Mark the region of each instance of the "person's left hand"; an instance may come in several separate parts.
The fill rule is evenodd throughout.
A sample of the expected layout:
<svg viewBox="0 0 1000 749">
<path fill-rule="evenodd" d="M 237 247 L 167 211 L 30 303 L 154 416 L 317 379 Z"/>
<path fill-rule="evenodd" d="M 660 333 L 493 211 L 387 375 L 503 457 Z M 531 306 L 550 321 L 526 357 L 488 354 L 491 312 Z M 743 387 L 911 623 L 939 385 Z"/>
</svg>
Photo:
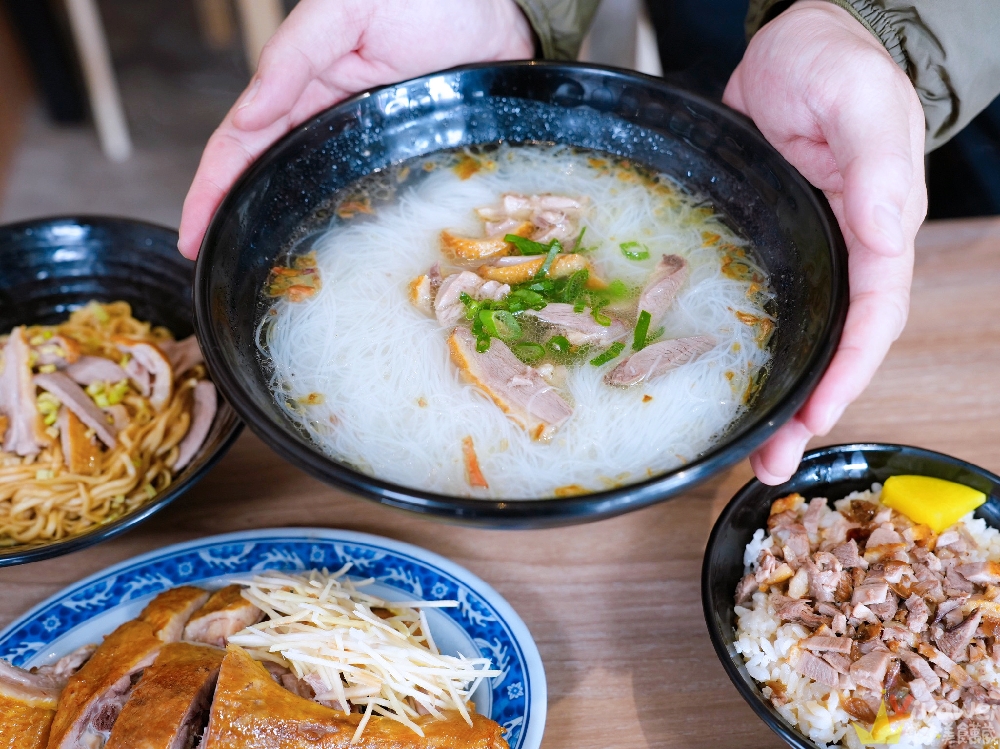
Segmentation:
<svg viewBox="0 0 1000 749">
<path fill-rule="evenodd" d="M 842 8 L 823 0 L 800 0 L 756 33 L 726 88 L 723 102 L 751 117 L 770 143 L 815 186 L 824 192 L 843 231 L 849 253 L 850 306 L 840 345 L 824 377 L 803 408 L 750 458 L 756 476 L 766 484 L 783 483 L 795 472 L 809 438 L 828 433 L 846 408 L 865 388 L 903 328 L 908 314 L 914 239 L 926 211 L 923 157 L 925 123 L 921 106 L 912 84 L 875 37 Z"/>
</svg>

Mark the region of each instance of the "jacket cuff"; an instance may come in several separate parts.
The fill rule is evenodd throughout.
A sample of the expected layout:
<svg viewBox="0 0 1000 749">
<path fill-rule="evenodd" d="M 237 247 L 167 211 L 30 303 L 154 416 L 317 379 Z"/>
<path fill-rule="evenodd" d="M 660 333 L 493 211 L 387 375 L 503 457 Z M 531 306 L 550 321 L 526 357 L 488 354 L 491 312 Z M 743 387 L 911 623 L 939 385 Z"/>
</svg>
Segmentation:
<svg viewBox="0 0 1000 749">
<path fill-rule="evenodd" d="M 897 32 L 884 9 L 871 0 L 825 0 L 846 10 L 874 36 L 878 39 L 899 67 L 907 72 L 908 62 L 902 43 Z M 795 0 L 764 0 L 760 2 L 752 2 L 746 20 L 745 29 L 748 40 L 764 25 L 789 7 Z"/>
<path fill-rule="evenodd" d="M 600 0 L 514 0 L 526 17 L 537 37 L 536 52 L 546 59 L 565 60 L 575 60 Z"/>
</svg>

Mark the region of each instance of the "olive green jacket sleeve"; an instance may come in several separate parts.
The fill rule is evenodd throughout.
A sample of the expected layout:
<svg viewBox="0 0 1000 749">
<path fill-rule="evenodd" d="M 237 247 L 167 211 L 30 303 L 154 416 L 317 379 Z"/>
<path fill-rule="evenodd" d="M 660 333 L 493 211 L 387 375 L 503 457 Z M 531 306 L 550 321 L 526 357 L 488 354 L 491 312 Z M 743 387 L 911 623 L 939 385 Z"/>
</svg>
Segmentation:
<svg viewBox="0 0 1000 749">
<path fill-rule="evenodd" d="M 581 45 L 600 0 L 514 0 L 526 16 L 536 34 L 541 54 L 547 59 L 576 59 Z M 478 0 L 467 0 L 474 3 Z"/>
<path fill-rule="evenodd" d="M 848 11 L 878 39 L 911 80 L 923 106 L 927 130 L 926 150 L 930 151 L 943 144 L 963 128 L 1000 93 L 1000 4 L 994 0 L 828 0 Z M 751 0 L 747 20 L 748 37 L 791 4 L 791 0 Z"/>
</svg>

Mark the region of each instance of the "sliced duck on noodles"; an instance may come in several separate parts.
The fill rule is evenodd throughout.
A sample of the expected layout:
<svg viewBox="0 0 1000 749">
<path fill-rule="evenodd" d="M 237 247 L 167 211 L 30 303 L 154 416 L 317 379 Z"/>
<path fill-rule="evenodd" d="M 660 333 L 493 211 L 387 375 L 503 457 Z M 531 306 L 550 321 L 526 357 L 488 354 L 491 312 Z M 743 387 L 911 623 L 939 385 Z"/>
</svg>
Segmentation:
<svg viewBox="0 0 1000 749">
<path fill-rule="evenodd" d="M 168 359 L 175 375 L 179 375 L 185 372 L 204 361 L 202 353 L 196 336 L 192 335 L 178 341 L 168 340 L 157 343 L 158 347 Z"/>
<path fill-rule="evenodd" d="M 610 386 L 627 387 L 643 381 L 647 381 L 681 366 L 709 351 L 715 346 L 716 340 L 710 336 L 694 336 L 657 342 L 649 345 L 625 359 L 605 376 L 605 382 Z"/>
<path fill-rule="evenodd" d="M 145 669 L 142 678 L 132 691 L 110 733 L 105 749 L 188 749 L 193 746 L 207 722 L 212 697 L 225 651 L 217 648 L 179 642 L 165 645 L 152 665 Z"/>
<path fill-rule="evenodd" d="M 49 676 L 30 672 L 0 660 L 0 730 L 0 746 L 21 749 L 44 749 L 47 745 L 52 721 L 55 714 L 62 684 Z"/>
<path fill-rule="evenodd" d="M 87 426 L 72 411 L 64 407 L 59 412 L 57 422 L 64 462 L 71 473 L 86 475 L 92 475 L 99 466 L 101 451 L 89 434 Z"/>
<path fill-rule="evenodd" d="M 132 620 L 123 624 L 107 636 L 83 667 L 70 677 L 61 695 L 53 721 L 48 745 L 49 749 L 80 749 L 103 746 L 117 718 L 131 691 L 134 682 L 145 668 L 152 664 L 162 648 L 163 642 L 156 637 L 149 623 L 139 620 Z"/>
<path fill-rule="evenodd" d="M 510 291 L 510 286 L 494 281 L 489 281 L 470 271 L 464 271 L 447 277 L 440 284 L 434 302 L 435 315 L 442 326 L 449 328 L 457 324 L 465 316 L 466 307 L 461 298 L 463 293 L 476 300 L 490 299 L 495 300 L 503 299 Z"/>
<path fill-rule="evenodd" d="M 501 198 L 499 205 L 480 208 L 475 212 L 485 222 L 487 235 L 496 235 L 507 228 L 512 221 L 529 221 L 532 226 L 530 234 L 523 234 L 538 242 L 547 242 L 557 238 L 564 244 L 577 236 L 579 222 L 585 206 L 583 201 L 564 195 L 545 194 L 528 196 L 514 193 L 506 193 Z"/>
<path fill-rule="evenodd" d="M 492 280 L 505 284 L 523 283 L 534 279 L 547 259 L 543 254 L 533 256 L 515 256 L 499 259 L 494 264 L 482 266 L 478 269 L 479 275 L 488 280 Z M 549 268 L 547 276 L 555 279 L 567 277 L 580 270 L 588 270 L 591 277 L 588 281 L 588 286 L 593 287 L 600 283 L 585 257 L 579 254 L 564 253 L 556 255 Z"/>
<path fill-rule="evenodd" d="M 589 308 L 584 308 L 581 312 L 576 312 L 573 305 L 564 303 L 549 303 L 540 310 L 526 310 L 525 314 L 530 315 L 561 333 L 573 346 L 591 345 L 607 345 L 625 336 L 627 332 L 625 325 L 614 317 L 606 327 L 596 321 Z"/>
<path fill-rule="evenodd" d="M 534 228 L 530 222 L 520 221 L 502 222 L 506 232 L 500 233 L 498 226 L 494 227 L 494 231 L 490 232 L 487 224 L 487 236 L 483 238 L 475 238 L 459 236 L 446 230 L 441 232 L 440 237 L 441 248 L 445 255 L 455 262 L 481 261 L 509 255 L 513 252 L 514 246 L 503 238 L 509 234 L 524 237 L 530 236 Z"/>
<path fill-rule="evenodd" d="M 192 410 L 191 422 L 187 432 L 178 446 L 178 456 L 171 470 L 178 471 L 187 466 L 197 454 L 208 435 L 217 410 L 217 400 L 216 389 L 213 383 L 207 380 L 200 380 L 193 389 L 194 404 Z"/>
<path fill-rule="evenodd" d="M 91 429 L 104 444 L 113 448 L 117 443 L 117 429 L 109 423 L 104 413 L 79 385 L 62 372 L 39 374 L 34 377 L 34 384 L 51 394 L 66 408 L 73 412 L 81 422 Z"/>
<path fill-rule="evenodd" d="M 173 392 L 173 370 L 169 361 L 162 351 L 155 344 L 122 336 L 116 336 L 112 340 L 119 349 L 132 357 L 126 366 L 127 372 L 130 366 L 138 378 L 137 385 L 141 387 L 146 378 L 142 373 L 153 378 L 147 390 L 152 406 L 158 411 L 162 410 L 169 401 Z"/>
<path fill-rule="evenodd" d="M 25 337 L 24 326 L 13 329 L 3 349 L 2 370 L 0 374 L 0 411 L 6 418 L 6 426 L 3 436 L 3 451 L 23 456 L 36 455 L 49 440 L 44 433 L 44 424 L 37 408 L 30 361 L 31 352 Z"/>
<path fill-rule="evenodd" d="M 209 592 L 193 586 L 180 586 L 166 590 L 156 596 L 141 613 L 139 618 L 152 626 L 155 635 L 164 642 L 175 642 L 180 640 L 185 626 L 191 617 L 209 598 Z"/>
<path fill-rule="evenodd" d="M 242 585 L 229 585 L 213 593 L 203 606 L 192 615 L 184 630 L 184 639 L 191 641 L 223 647 L 227 644 L 229 637 L 237 632 L 262 620 L 264 616 L 264 612 L 241 595 Z"/>
<path fill-rule="evenodd" d="M 122 367 L 106 358 L 86 355 L 65 367 L 65 374 L 78 384 L 86 386 L 99 382 L 117 383 L 128 378 L 128 374 Z"/>
<path fill-rule="evenodd" d="M 664 255 L 658 263 L 640 295 L 638 302 L 638 312 L 645 311 L 649 312 L 651 319 L 650 325 L 655 326 L 660 322 L 674 301 L 678 292 L 688 275 L 688 265 L 684 258 L 677 255 Z"/>
<path fill-rule="evenodd" d="M 34 363 L 39 366 L 45 366 L 63 368 L 77 361 L 81 355 L 81 347 L 77 341 L 67 336 L 55 335 L 40 341 L 32 338 L 33 350 L 36 355 Z"/>
<path fill-rule="evenodd" d="M 572 408 L 542 377 L 537 370 L 521 362 L 501 340 L 493 339 L 485 352 L 476 351 L 476 338 L 468 329 L 461 327 L 454 330 L 448 341 L 452 359 L 459 368 L 464 378 L 491 398 L 496 405 L 535 440 L 546 440 L 572 416 Z"/>
</svg>

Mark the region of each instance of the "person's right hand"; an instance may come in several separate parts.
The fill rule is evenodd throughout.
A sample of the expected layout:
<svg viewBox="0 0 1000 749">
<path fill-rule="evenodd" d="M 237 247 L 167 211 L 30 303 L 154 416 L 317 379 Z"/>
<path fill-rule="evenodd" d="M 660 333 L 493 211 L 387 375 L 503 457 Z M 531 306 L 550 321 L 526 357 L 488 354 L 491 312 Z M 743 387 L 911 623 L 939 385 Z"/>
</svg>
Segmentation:
<svg viewBox="0 0 1000 749">
<path fill-rule="evenodd" d="M 183 207 L 178 246 L 184 257 L 195 258 L 210 219 L 237 177 L 269 146 L 305 119 L 358 91 L 466 63 L 531 58 L 534 48 L 533 31 L 514 0 L 302 0 L 263 49 L 255 77 L 209 140 Z"/>
</svg>

